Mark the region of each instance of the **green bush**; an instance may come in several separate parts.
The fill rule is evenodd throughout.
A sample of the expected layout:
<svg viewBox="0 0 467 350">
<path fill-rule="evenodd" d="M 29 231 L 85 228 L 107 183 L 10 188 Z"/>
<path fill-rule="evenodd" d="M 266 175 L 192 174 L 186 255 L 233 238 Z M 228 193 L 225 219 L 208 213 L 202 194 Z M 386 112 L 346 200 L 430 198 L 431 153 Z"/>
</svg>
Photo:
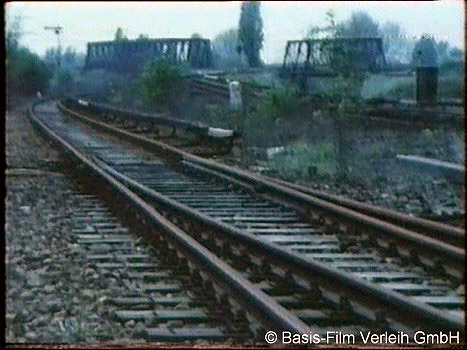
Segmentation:
<svg viewBox="0 0 467 350">
<path fill-rule="evenodd" d="M 464 75 L 462 74 L 456 75 L 450 74 L 446 76 L 440 77 L 439 81 L 438 92 L 438 99 L 462 99 L 464 95 L 464 83 L 463 79 Z"/>
<path fill-rule="evenodd" d="M 201 109 L 201 116 L 200 121 L 210 126 L 224 128 L 240 129 L 242 126 L 242 122 L 243 118 L 240 112 L 231 110 L 227 108 L 218 105 L 212 104 L 204 104 Z"/>
<path fill-rule="evenodd" d="M 462 99 L 464 92 L 463 72 L 456 67 L 454 69 L 450 69 L 450 67 L 440 67 L 438 85 L 438 99 Z M 392 87 L 387 96 L 391 98 L 416 99 L 416 77 L 415 76 L 400 82 Z"/>
<path fill-rule="evenodd" d="M 332 143 L 323 143 L 315 145 L 302 141 L 287 146 L 284 152 L 277 155 L 269 162 L 270 167 L 281 174 L 282 176 L 293 180 L 298 179 L 305 179 L 317 176 L 323 177 L 336 174 L 337 164 L 335 148 Z"/>
<path fill-rule="evenodd" d="M 143 74 L 141 81 L 143 92 L 143 102 L 150 107 L 163 110 L 172 109 L 179 104 L 181 95 L 183 95 L 185 88 L 182 76 L 182 71 L 181 67 L 167 60 L 157 60 L 150 64 Z"/>
<path fill-rule="evenodd" d="M 66 69 L 61 69 L 56 72 L 55 76 L 51 82 L 51 89 L 50 89 L 53 94 L 63 96 L 68 94 L 68 95 L 73 93 L 74 83 L 74 78 L 70 70 Z"/>
<path fill-rule="evenodd" d="M 276 124 L 268 115 L 259 113 L 249 112 L 244 115 L 243 129 L 242 134 L 244 144 L 248 147 L 265 147 L 276 146 L 281 143 L 278 137 L 279 131 L 277 128 Z"/>
<path fill-rule="evenodd" d="M 283 118 L 291 115 L 299 110 L 301 106 L 300 101 L 300 97 L 297 91 L 292 89 L 284 88 L 279 88 L 271 91 L 267 93 L 265 101 L 262 107 L 262 113 L 266 114 L 271 120 L 275 120 L 279 118 Z"/>
<path fill-rule="evenodd" d="M 46 92 L 49 86 L 49 82 L 52 77 L 52 73 L 45 63 L 35 54 L 34 54 L 25 48 L 17 48 L 9 51 L 7 57 L 7 75 L 8 93 L 29 96 L 35 95 L 37 91 Z"/>
</svg>

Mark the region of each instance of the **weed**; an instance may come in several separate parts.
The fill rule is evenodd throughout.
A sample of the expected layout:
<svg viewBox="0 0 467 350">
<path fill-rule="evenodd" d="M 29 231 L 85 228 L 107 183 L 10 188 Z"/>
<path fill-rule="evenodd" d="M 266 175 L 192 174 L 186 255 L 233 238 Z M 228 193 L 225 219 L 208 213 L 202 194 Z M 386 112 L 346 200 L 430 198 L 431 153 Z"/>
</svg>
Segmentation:
<svg viewBox="0 0 467 350">
<path fill-rule="evenodd" d="M 280 173 L 281 176 L 294 180 L 299 179 L 307 179 L 318 176 L 318 177 L 333 176 L 337 168 L 336 153 L 333 143 L 325 143 L 313 145 L 304 141 L 299 141 L 287 147 L 284 152 L 277 155 L 269 162 L 270 168 Z"/>
<path fill-rule="evenodd" d="M 301 107 L 299 95 L 297 91 L 292 89 L 286 88 L 279 88 L 271 90 L 266 96 L 265 101 L 262 106 L 261 111 L 263 113 L 267 116 L 274 121 L 280 118 L 288 117 L 292 114 L 296 113 Z"/>
<path fill-rule="evenodd" d="M 183 95 L 185 91 L 185 82 L 182 77 L 183 72 L 181 67 L 165 60 L 157 60 L 152 62 L 151 62 L 141 78 L 141 84 L 143 91 L 143 100 L 147 106 L 165 109 L 174 109 L 177 105 L 180 106 L 180 99 Z"/>
</svg>

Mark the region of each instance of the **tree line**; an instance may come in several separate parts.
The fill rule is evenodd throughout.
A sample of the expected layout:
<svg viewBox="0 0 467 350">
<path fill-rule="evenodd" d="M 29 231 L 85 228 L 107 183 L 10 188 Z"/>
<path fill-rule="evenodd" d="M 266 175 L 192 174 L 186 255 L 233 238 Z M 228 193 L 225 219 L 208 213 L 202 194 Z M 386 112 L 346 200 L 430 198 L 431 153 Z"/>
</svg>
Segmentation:
<svg viewBox="0 0 467 350">
<path fill-rule="evenodd" d="M 18 15 L 13 18 L 7 18 L 6 39 L 6 71 L 7 95 L 31 96 L 40 91 L 44 92 L 48 89 L 50 80 L 53 74 L 52 70 L 47 66 L 45 62 L 41 60 L 39 56 L 33 53 L 27 48 L 21 45 L 20 41 L 23 35 L 21 24 L 21 19 Z"/>
<path fill-rule="evenodd" d="M 348 20 L 337 22 L 331 11 L 333 23 L 328 23 L 326 27 L 311 26 L 305 38 L 322 38 L 324 33 L 325 37 L 378 37 L 382 38 L 386 60 L 391 64 L 432 64 L 439 65 L 455 61 L 461 61 L 463 54 L 461 50 L 455 47 L 451 47 L 447 41 L 441 40 L 437 41 L 431 36 L 425 33 L 420 39 L 411 38 L 400 24 L 392 21 L 388 21 L 381 24 L 377 22 L 365 11 L 354 11 Z M 263 46 L 264 40 L 259 1 L 243 1 L 241 8 L 241 13 L 238 27 L 229 29 L 218 34 L 214 39 L 212 44 L 215 57 L 222 67 L 257 67 L 261 65 L 260 51 Z"/>
<path fill-rule="evenodd" d="M 85 54 L 77 54 L 76 50 L 69 46 L 64 50 L 55 47 L 47 49 L 43 58 L 32 52 L 28 48 L 20 43 L 24 35 L 21 16 L 7 16 L 6 35 L 6 74 L 7 92 L 9 96 L 15 95 L 22 96 L 31 96 L 36 95 L 38 91 L 42 94 L 49 93 L 58 94 L 66 92 L 70 92 L 73 84 L 73 71 L 78 71 L 83 66 L 85 58 Z"/>
<path fill-rule="evenodd" d="M 212 42 L 214 58 L 218 63 L 221 68 L 226 67 L 234 67 L 238 68 L 251 67 L 260 67 L 263 63 L 260 56 L 260 52 L 263 47 L 264 38 L 263 29 L 263 24 L 260 11 L 260 1 L 244 1 L 241 6 L 241 10 L 238 28 L 232 28 L 225 31 L 216 36 Z"/>
</svg>

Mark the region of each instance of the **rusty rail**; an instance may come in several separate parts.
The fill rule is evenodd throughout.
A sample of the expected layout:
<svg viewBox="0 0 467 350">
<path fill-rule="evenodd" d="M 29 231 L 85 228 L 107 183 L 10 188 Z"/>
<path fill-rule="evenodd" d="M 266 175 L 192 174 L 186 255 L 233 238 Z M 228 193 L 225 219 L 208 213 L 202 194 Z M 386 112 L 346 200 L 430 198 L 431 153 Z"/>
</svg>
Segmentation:
<svg viewBox="0 0 467 350">
<path fill-rule="evenodd" d="M 146 113 L 122 108 L 118 108 L 105 104 L 97 103 L 89 101 L 71 99 L 67 99 L 63 103 L 66 107 L 87 111 L 93 113 L 107 113 L 126 120 L 130 120 L 171 127 L 175 129 L 179 128 L 204 137 L 215 139 L 232 139 L 240 136 L 239 132 L 235 130 L 221 129 L 208 126 L 201 123 L 195 123 L 183 120 L 172 118 L 159 114 Z"/>
<path fill-rule="evenodd" d="M 199 78 L 193 78 L 189 80 L 191 86 L 195 91 L 214 94 L 224 98 L 228 99 L 230 95 L 228 82 L 209 81 L 211 80 Z M 263 98 L 265 93 L 269 90 L 269 88 L 256 85 L 251 83 L 245 82 L 240 82 L 242 89 L 242 96 L 252 103 L 251 99 L 257 100 L 255 99 Z"/>
<path fill-rule="evenodd" d="M 429 262 L 434 266 L 439 263 L 446 268 L 446 272 L 460 280 L 464 273 L 465 253 L 462 249 L 427 236 L 353 210 L 279 184 L 247 171 L 227 166 L 214 161 L 198 157 L 158 141 L 145 138 L 92 119 L 79 114 L 59 104 L 61 110 L 89 124 L 130 140 L 150 149 L 161 152 L 170 158 L 176 160 L 185 160 L 209 169 L 213 172 L 229 176 L 270 195 L 271 199 L 300 207 L 306 213 L 317 212 L 322 215 L 331 217 L 331 220 L 345 223 L 351 227 L 357 227 L 377 239 L 391 243 L 395 241 L 401 246 L 410 250 L 409 254 L 416 254 Z"/>
<path fill-rule="evenodd" d="M 374 217 L 383 220 L 387 221 L 413 231 L 427 235 L 440 240 L 444 242 L 453 244 L 459 247 L 463 247 L 465 240 L 465 231 L 459 228 L 441 223 L 417 217 L 407 215 L 393 210 L 375 206 L 353 200 L 313 189 L 286 181 L 269 177 L 262 176 L 268 180 L 279 184 L 316 197 Z"/>
<path fill-rule="evenodd" d="M 271 254 L 285 263 L 293 265 L 296 269 L 301 270 L 305 273 L 313 273 L 320 279 L 332 280 L 352 289 L 346 293 L 358 299 L 368 297 L 368 303 L 376 305 L 386 303 L 397 309 L 402 309 L 407 313 L 406 317 L 413 321 L 419 317 L 430 323 L 457 328 L 461 327 L 462 321 L 451 317 L 430 306 L 410 299 L 396 292 L 384 289 L 373 284 L 345 273 L 320 262 L 306 259 L 299 254 L 277 246 L 273 243 L 262 240 L 253 235 L 220 222 L 189 207 L 167 197 L 121 174 L 102 162 L 98 162 L 99 166 L 104 170 L 133 190 L 181 213 L 215 228 L 221 232 L 232 236 Z M 393 312 L 387 311 L 394 317 Z"/>
<path fill-rule="evenodd" d="M 201 265 L 207 268 L 218 278 L 235 290 L 247 303 L 253 309 L 264 318 L 286 330 L 302 334 L 310 333 L 311 329 L 302 321 L 278 303 L 271 297 L 256 287 L 239 273 L 178 227 L 168 220 L 145 201 L 121 182 L 120 178 L 110 175 L 69 143 L 57 134 L 35 116 L 34 108 L 40 101 L 30 106 L 29 115 L 32 122 L 37 127 L 56 143 L 60 145 L 68 155 L 113 189 L 117 193 L 122 196 L 144 215 L 147 220 L 163 230 L 175 244 L 197 258 Z"/>
<path fill-rule="evenodd" d="M 383 305 L 390 315 L 409 320 L 411 324 L 418 323 L 421 319 L 434 328 L 463 329 L 463 321 L 442 312 L 422 303 L 411 300 L 397 293 L 377 287 L 367 282 L 331 268 L 321 263 L 304 259 L 302 256 L 260 240 L 244 232 L 236 230 L 219 222 L 191 211 L 190 215 L 206 222 L 211 219 L 211 225 L 216 225 L 222 232 L 226 232 L 261 249 L 267 250 L 283 261 L 298 267 L 305 273 L 315 272 L 317 277 L 325 279 L 333 286 L 337 280 L 341 282 L 341 286 L 347 286 L 344 290 L 352 296 L 358 295 L 367 299 L 368 304 Z M 141 144 L 162 150 L 174 156 L 172 152 L 175 148 L 153 141 L 142 138 L 106 125 L 102 123 L 80 115 L 61 106 L 61 109 L 83 121 L 120 135 L 137 141 Z M 184 208 L 178 203 L 170 203 L 170 200 L 121 175 L 106 167 L 107 172 L 113 175 L 111 179 L 115 181 L 115 177 L 137 191 L 174 207 L 178 206 L 178 210 L 190 213 L 189 208 Z M 310 201 L 305 195 L 297 195 L 296 191 L 290 190 L 264 180 L 260 182 L 252 175 L 244 179 L 257 189 L 259 184 L 264 190 L 267 184 L 275 191 L 280 191 L 282 195 L 293 196 Z M 183 152 L 178 150 L 177 158 L 183 158 Z M 334 208 L 334 210 L 340 210 L 346 213 L 344 209 Z M 314 205 L 320 204 L 318 199 Z M 148 140 L 156 143 L 147 143 Z M 333 207 L 329 204 L 327 209 Z"/>
</svg>

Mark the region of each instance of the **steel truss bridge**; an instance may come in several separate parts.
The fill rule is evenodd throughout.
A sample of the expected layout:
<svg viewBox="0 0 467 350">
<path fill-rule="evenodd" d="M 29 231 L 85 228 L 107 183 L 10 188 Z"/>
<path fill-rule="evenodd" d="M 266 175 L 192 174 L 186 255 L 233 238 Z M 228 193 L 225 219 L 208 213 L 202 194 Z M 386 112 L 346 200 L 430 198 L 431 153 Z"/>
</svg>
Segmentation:
<svg viewBox="0 0 467 350">
<path fill-rule="evenodd" d="M 382 70 L 386 65 L 382 42 L 382 38 L 338 38 L 334 39 L 322 39 L 292 40 L 287 42 L 283 63 L 282 71 L 286 74 L 297 75 L 295 74 L 314 76 L 327 75 L 331 75 L 335 74 L 335 67 L 344 60 L 351 63 L 350 67 L 375 72 Z"/>
<path fill-rule="evenodd" d="M 147 39 L 93 42 L 87 44 L 87 55 L 85 65 L 85 69 L 103 69 L 115 71 L 123 71 L 132 72 L 141 70 L 145 63 L 151 60 L 161 58 L 167 59 L 174 62 L 186 64 L 193 68 L 209 68 L 212 64 L 212 55 L 211 51 L 210 40 L 194 38 L 187 39 L 181 38 L 172 38 L 168 39 Z"/>
</svg>

